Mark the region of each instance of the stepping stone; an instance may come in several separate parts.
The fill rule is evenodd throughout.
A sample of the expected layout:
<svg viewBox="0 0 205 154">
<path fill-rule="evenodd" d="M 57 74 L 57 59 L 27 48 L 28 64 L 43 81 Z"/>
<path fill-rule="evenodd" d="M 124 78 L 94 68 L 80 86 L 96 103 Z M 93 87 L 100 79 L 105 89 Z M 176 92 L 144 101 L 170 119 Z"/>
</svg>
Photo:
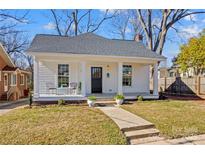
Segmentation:
<svg viewBox="0 0 205 154">
<path fill-rule="evenodd" d="M 153 128 L 148 128 L 150 129 L 146 129 L 136 130 L 132 131 L 124 132 L 125 135 L 129 140 L 134 139 L 143 138 L 153 136 L 159 135 L 159 131 L 157 129 Z"/>
<path fill-rule="evenodd" d="M 138 130 L 151 128 L 155 128 L 155 125 L 153 124 L 149 124 L 145 125 L 142 125 L 130 127 L 123 128 L 120 130 L 124 132 L 129 131 Z"/>
<path fill-rule="evenodd" d="M 169 145 L 171 144 L 164 140 L 161 141 L 153 142 L 145 143 L 148 145 Z"/>
<path fill-rule="evenodd" d="M 151 137 L 147 137 L 143 138 L 135 139 L 130 140 L 130 144 L 134 145 L 141 144 L 146 144 L 150 142 L 156 142 L 165 140 L 165 138 L 163 137 L 157 136 L 153 136 Z"/>
</svg>

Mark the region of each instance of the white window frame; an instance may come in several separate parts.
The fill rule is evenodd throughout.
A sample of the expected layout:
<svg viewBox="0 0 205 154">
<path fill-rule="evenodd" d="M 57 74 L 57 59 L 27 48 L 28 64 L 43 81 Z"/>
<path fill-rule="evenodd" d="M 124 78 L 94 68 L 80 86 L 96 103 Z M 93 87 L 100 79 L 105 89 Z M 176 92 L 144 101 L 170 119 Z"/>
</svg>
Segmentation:
<svg viewBox="0 0 205 154">
<path fill-rule="evenodd" d="M 24 79 L 25 79 L 24 74 L 21 74 L 20 76 L 20 85 L 24 85 Z M 21 83 L 22 80 L 23 82 Z"/>
<path fill-rule="evenodd" d="M 61 88 L 63 86 L 59 86 L 59 77 L 64 77 L 68 78 L 68 86 L 66 87 L 69 87 L 70 83 L 70 69 L 69 64 L 58 64 L 58 72 L 57 76 L 58 74 L 57 81 L 58 88 Z M 61 65 L 67 65 L 68 67 L 68 74 L 64 75 L 60 75 L 59 72 L 59 66 Z"/>
<path fill-rule="evenodd" d="M 10 83 L 10 86 L 16 86 L 17 84 L 17 75 L 18 74 L 15 73 L 11 74 L 10 81 L 11 79 Z M 16 76 L 15 80 L 16 79 L 14 84 L 14 77 L 15 76 Z"/>
<path fill-rule="evenodd" d="M 126 64 L 122 66 L 122 68 L 123 70 L 121 70 L 124 71 L 124 66 L 125 68 L 127 66 L 131 68 L 131 73 L 130 78 L 131 82 L 130 80 L 130 85 L 125 85 L 123 84 L 124 82 L 124 76 L 125 78 L 124 72 L 123 72 L 122 77 L 122 86 L 125 87 L 132 87 L 133 71 L 133 69 L 132 65 L 128 64 Z"/>
</svg>

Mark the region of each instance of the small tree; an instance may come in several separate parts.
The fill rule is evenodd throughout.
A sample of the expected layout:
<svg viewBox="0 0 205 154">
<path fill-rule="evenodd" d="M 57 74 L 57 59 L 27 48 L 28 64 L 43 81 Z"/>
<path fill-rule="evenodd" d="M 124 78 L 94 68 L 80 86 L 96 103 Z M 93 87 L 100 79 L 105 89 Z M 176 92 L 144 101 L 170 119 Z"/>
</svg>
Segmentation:
<svg viewBox="0 0 205 154">
<path fill-rule="evenodd" d="M 198 75 L 202 74 L 204 69 L 205 69 L 205 35 L 201 35 L 200 37 L 196 38 L 191 38 L 188 43 L 181 46 L 181 51 L 178 56 L 177 61 L 177 65 L 178 63 L 180 67 L 183 72 L 187 71 L 189 67 L 194 69 L 194 74 L 198 76 Z"/>
</svg>

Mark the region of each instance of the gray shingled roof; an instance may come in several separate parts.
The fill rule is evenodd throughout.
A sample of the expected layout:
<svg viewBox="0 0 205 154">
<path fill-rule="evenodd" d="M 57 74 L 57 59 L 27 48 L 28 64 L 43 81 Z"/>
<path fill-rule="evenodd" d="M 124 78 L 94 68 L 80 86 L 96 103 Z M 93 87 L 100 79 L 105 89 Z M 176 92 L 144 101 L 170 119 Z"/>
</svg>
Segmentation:
<svg viewBox="0 0 205 154">
<path fill-rule="evenodd" d="M 54 35 L 41 34 L 37 34 L 33 40 L 29 49 L 28 48 L 28 52 L 38 52 L 59 53 L 81 54 L 96 55 L 117 56 L 135 57 L 154 58 L 161 59 L 165 59 L 165 57 L 158 54 L 146 48 L 142 43 L 134 41 L 108 39 L 97 35 L 92 33 L 86 33 L 77 36 L 71 37 L 58 36 Z"/>
</svg>

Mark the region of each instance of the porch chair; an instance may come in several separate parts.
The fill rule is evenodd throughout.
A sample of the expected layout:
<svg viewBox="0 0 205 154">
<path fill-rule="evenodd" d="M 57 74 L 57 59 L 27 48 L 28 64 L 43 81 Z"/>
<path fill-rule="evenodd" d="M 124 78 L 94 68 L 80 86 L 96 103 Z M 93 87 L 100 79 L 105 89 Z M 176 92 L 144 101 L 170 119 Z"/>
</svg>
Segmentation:
<svg viewBox="0 0 205 154">
<path fill-rule="evenodd" d="M 77 84 L 76 82 L 71 82 L 69 87 L 70 91 L 70 95 L 71 94 L 77 95 L 77 87 L 78 89 Z"/>
<path fill-rule="evenodd" d="M 57 89 L 54 84 L 55 83 L 49 82 L 47 82 L 46 85 L 46 93 L 51 94 L 56 94 L 57 93 Z"/>
</svg>

